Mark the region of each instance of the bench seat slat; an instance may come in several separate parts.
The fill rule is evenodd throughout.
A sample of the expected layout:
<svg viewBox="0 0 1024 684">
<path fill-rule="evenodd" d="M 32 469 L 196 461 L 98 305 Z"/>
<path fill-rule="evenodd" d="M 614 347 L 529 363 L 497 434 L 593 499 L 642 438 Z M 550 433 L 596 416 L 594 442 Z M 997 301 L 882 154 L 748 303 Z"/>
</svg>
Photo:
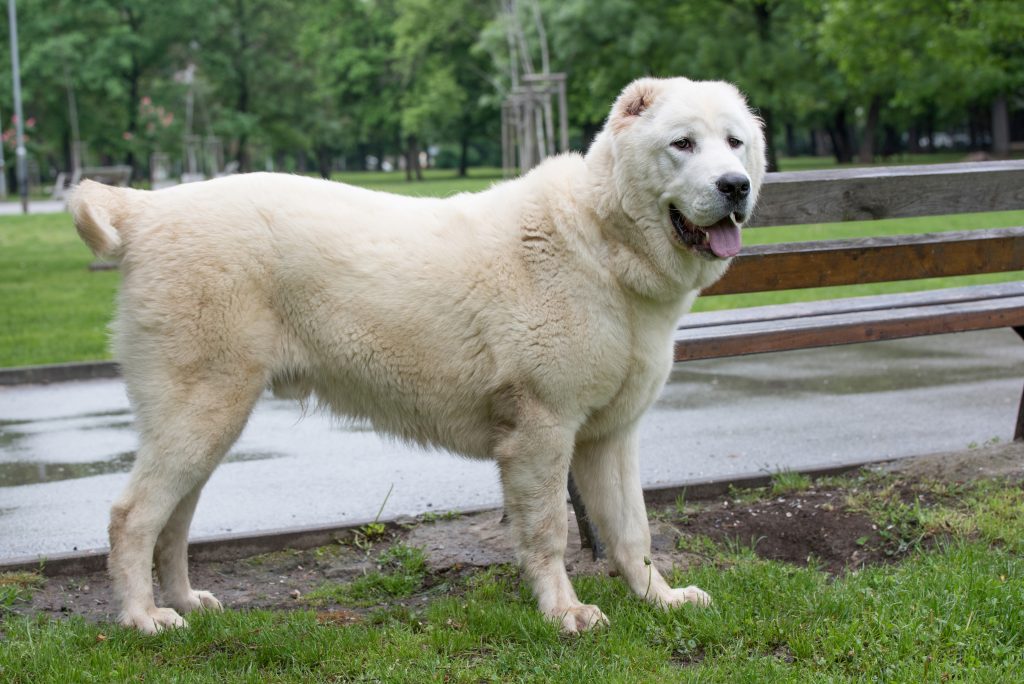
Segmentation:
<svg viewBox="0 0 1024 684">
<path fill-rule="evenodd" d="M 1024 283 L 1011 283 L 1018 286 L 1018 295 L 978 299 L 972 297 L 908 306 L 898 306 L 901 295 L 872 298 L 880 300 L 889 297 L 898 305 L 886 308 L 879 307 L 808 316 L 800 313 L 801 307 L 779 305 L 773 318 L 721 325 L 681 328 L 675 335 L 675 360 L 680 361 L 846 344 L 984 329 L 1024 326 Z M 791 308 L 792 316 L 782 317 L 784 308 Z"/>
<path fill-rule="evenodd" d="M 703 292 L 703 296 L 858 284 L 1024 270 L 1024 227 L 794 243 L 760 245 L 746 248 L 734 260 L 724 278 Z"/>
<path fill-rule="evenodd" d="M 1024 296 L 1024 280 L 1003 283 L 901 293 L 771 305 L 687 314 L 680 322 L 679 330 L 683 331 L 737 324 L 744 324 L 839 314 L 875 311 L 889 311 L 895 309 L 992 300 L 1002 298 Z"/>
</svg>

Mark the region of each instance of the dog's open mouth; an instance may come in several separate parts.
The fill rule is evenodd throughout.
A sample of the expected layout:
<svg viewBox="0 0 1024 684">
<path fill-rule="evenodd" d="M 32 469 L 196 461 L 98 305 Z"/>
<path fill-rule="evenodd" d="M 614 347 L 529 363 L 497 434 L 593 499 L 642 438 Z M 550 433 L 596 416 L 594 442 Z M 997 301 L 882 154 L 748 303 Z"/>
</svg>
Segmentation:
<svg viewBox="0 0 1024 684">
<path fill-rule="evenodd" d="M 740 224 L 745 220 L 745 215 L 738 211 L 728 214 L 712 225 L 701 227 L 691 223 L 675 206 L 669 205 L 670 219 L 676 234 L 682 244 L 703 255 L 729 259 L 739 253 L 741 247 Z"/>
</svg>

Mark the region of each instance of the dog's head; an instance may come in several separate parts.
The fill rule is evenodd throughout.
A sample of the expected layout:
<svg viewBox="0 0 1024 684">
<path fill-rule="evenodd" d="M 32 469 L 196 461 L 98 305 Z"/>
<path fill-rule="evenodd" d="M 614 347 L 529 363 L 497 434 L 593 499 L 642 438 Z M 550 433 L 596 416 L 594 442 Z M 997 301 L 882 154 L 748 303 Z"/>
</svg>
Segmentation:
<svg viewBox="0 0 1024 684">
<path fill-rule="evenodd" d="M 615 103 L 602 136 L 611 147 L 614 190 L 624 212 L 635 221 L 647 251 L 671 250 L 671 262 L 694 259 L 721 262 L 737 254 L 741 248 L 741 226 L 751 214 L 765 171 L 765 144 L 760 120 L 751 113 L 742 94 L 732 85 L 724 82 L 702 82 L 679 78 L 665 79 L 643 78 L 628 84 Z M 700 269 L 722 272 L 722 268 Z"/>
</svg>

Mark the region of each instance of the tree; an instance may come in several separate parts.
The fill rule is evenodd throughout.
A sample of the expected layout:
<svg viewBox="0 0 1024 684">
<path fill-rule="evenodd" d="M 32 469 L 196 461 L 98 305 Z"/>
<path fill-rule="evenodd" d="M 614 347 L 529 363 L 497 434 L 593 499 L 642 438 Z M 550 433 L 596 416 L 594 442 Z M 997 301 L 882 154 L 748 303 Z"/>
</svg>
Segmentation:
<svg viewBox="0 0 1024 684">
<path fill-rule="evenodd" d="M 482 30 L 492 16 L 493 8 L 474 0 L 405 0 L 400 4 L 394 24 L 395 55 L 402 86 L 400 98 L 402 132 L 409 145 L 408 162 L 416 169 L 419 141 L 426 139 L 437 141 L 447 140 L 458 141 L 460 148 L 459 176 L 466 176 L 469 146 L 474 138 L 485 133 L 495 134 L 498 111 L 487 97 L 493 88 L 488 72 L 492 64 L 484 51 L 474 49 Z"/>
<path fill-rule="evenodd" d="M 312 114 L 306 106 L 312 85 L 309 71 L 302 68 L 295 36 L 301 33 L 303 16 L 300 3 L 295 0 L 231 0 L 209 5 L 203 24 L 203 35 L 191 57 L 199 66 L 199 72 L 209 82 L 212 89 L 211 117 L 213 130 L 231 140 L 232 153 L 242 171 L 252 170 L 253 164 L 251 147 L 254 140 L 274 148 L 304 149 L 309 145 L 304 125 Z"/>
<path fill-rule="evenodd" d="M 361 168 L 368 153 L 372 150 L 379 160 L 395 148 L 399 132 L 399 113 L 395 103 L 399 97 L 398 78 L 395 69 L 393 25 L 395 18 L 394 4 L 389 2 L 366 3 L 361 0 L 332 0 L 307 7 L 303 29 L 299 41 L 301 58 L 310 71 L 313 87 L 307 97 L 314 103 L 315 115 L 310 133 L 322 176 L 329 174 L 329 158 L 334 155 L 354 156 L 357 167 Z"/>
</svg>

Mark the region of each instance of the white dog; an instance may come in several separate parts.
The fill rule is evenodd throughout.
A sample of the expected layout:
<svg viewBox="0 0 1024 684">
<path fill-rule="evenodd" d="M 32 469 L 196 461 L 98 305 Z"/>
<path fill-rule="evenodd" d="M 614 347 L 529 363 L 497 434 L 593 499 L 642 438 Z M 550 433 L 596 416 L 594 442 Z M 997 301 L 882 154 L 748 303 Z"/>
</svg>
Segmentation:
<svg viewBox="0 0 1024 684">
<path fill-rule="evenodd" d="M 257 399 L 268 383 L 277 395 L 316 400 L 338 414 L 368 418 L 379 432 L 497 462 L 520 564 L 542 612 L 571 633 L 608 621 L 599 607 L 580 602 L 565 571 L 567 475 L 572 473 L 616 569 L 636 594 L 662 607 L 710 601 L 698 587 L 672 588 L 649 563 L 650 535 L 638 472 L 637 424 L 671 372 L 673 328 L 701 290 L 718 279 L 740 247 L 740 226 L 750 214 L 765 170 L 762 129 L 735 88 L 727 83 L 644 78 L 629 85 L 615 102 L 606 126 L 585 156 L 566 154 L 550 159 L 520 179 L 447 199 L 406 198 L 303 177 L 272 174 L 241 175 L 151 192 L 82 183 L 70 203 L 80 236 L 96 254 L 120 258 L 123 278 L 113 339 L 136 417 L 141 440 L 129 485 L 111 511 L 109 564 L 123 624 L 148 632 L 186 624 L 180 613 L 221 607 L 214 595 L 191 588 L 187 570 L 187 532 L 201 489 L 242 429 Z M 151 571 L 155 561 L 166 607 L 156 607 Z"/>
</svg>

